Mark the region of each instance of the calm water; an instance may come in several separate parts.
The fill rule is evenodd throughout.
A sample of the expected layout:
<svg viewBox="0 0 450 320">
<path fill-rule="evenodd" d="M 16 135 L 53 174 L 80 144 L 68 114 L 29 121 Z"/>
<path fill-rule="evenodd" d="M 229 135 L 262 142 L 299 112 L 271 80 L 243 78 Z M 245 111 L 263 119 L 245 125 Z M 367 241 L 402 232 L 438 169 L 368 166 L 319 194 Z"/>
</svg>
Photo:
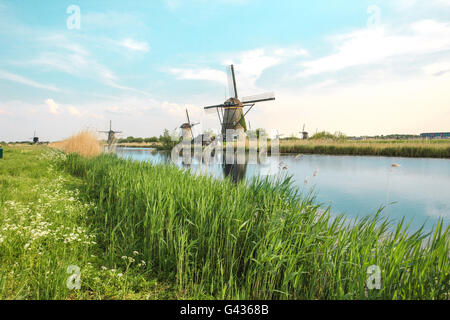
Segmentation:
<svg viewBox="0 0 450 320">
<path fill-rule="evenodd" d="M 317 194 L 317 201 L 325 206 L 330 206 L 333 214 L 343 213 L 349 217 L 359 217 L 375 213 L 382 206 L 388 205 L 383 212 L 393 220 L 398 221 L 404 216 L 409 223 L 412 219 L 411 230 L 415 230 L 425 223 L 427 231 L 436 223 L 439 217 L 444 217 L 444 227 L 448 227 L 450 220 L 450 160 L 446 159 L 397 158 L 389 157 L 309 155 L 304 155 L 296 159 L 294 155 L 283 155 L 278 159 L 268 157 L 264 164 L 228 165 L 224 167 L 220 164 L 200 165 L 200 159 L 193 159 L 190 169 L 195 173 L 206 173 L 220 178 L 230 175 L 234 181 L 251 178 L 256 175 L 279 174 L 293 175 L 296 184 L 302 192 L 308 192 L 312 190 Z M 142 161 L 148 161 L 154 163 L 165 163 L 170 161 L 168 153 L 157 152 L 151 149 L 119 148 L 116 153 L 121 157 Z M 400 164 L 400 167 L 391 167 L 392 163 Z M 181 167 L 187 167 L 181 163 L 177 163 Z"/>
</svg>

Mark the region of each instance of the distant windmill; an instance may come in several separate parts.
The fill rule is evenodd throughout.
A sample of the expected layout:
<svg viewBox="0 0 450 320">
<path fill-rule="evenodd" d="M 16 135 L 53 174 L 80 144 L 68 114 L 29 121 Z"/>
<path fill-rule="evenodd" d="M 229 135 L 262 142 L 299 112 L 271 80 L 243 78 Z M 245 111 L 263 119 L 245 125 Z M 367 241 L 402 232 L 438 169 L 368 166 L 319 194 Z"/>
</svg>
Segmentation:
<svg viewBox="0 0 450 320">
<path fill-rule="evenodd" d="M 308 140 L 308 132 L 305 131 L 305 123 L 303 126 L 302 132 L 300 132 L 302 135 L 302 139 L 306 140 L 307 138 Z"/>
<path fill-rule="evenodd" d="M 39 137 L 36 136 L 36 131 L 35 129 L 33 137 L 31 138 L 34 144 L 39 144 Z"/>
<path fill-rule="evenodd" d="M 279 134 L 278 129 L 277 131 L 277 135 L 276 133 L 275 139 L 278 139 L 276 140 L 281 139 L 279 138 L 285 135 L 283 134 Z"/>
<path fill-rule="evenodd" d="M 180 127 L 182 130 L 182 135 L 183 139 L 187 138 L 189 139 L 193 139 L 194 137 L 192 131 L 192 127 L 199 124 L 200 123 L 195 123 L 191 124 L 190 119 L 188 112 L 188 111 L 186 108 L 187 123 L 183 123 Z"/>
<path fill-rule="evenodd" d="M 233 88 L 233 91 L 229 94 L 233 96 L 227 100 L 222 104 L 218 105 L 208 106 L 204 108 L 205 110 L 216 109 L 222 129 L 222 135 L 225 142 L 226 139 L 226 130 L 230 129 L 247 131 L 245 117 L 247 114 L 253 107 L 256 103 L 261 102 L 275 100 L 274 93 L 267 93 L 243 98 L 239 101 L 235 77 L 234 66 L 232 65 L 228 68 L 229 82 L 229 86 Z M 250 107 L 244 114 L 243 107 Z"/>
<path fill-rule="evenodd" d="M 108 134 L 108 138 L 107 143 L 109 147 L 113 144 L 116 140 L 115 134 L 123 133 L 120 131 L 113 131 L 112 128 L 112 122 L 110 119 L 110 127 L 109 131 L 97 131 L 101 133 L 106 133 Z"/>
</svg>

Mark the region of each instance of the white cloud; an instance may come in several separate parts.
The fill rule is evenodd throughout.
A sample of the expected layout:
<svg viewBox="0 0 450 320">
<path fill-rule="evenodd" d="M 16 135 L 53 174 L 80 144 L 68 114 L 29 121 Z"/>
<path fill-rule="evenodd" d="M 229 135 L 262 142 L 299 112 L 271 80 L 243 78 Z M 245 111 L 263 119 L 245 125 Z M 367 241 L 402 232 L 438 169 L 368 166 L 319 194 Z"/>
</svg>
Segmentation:
<svg viewBox="0 0 450 320">
<path fill-rule="evenodd" d="M 280 49 L 276 50 L 274 54 L 267 54 L 264 49 L 254 49 L 256 50 L 247 51 L 242 53 L 236 58 L 224 61 L 224 65 L 234 64 L 238 86 L 238 90 L 246 91 L 249 93 L 260 90 L 256 86 L 256 82 L 265 70 L 280 63 L 285 52 L 284 50 Z"/>
<path fill-rule="evenodd" d="M 269 68 L 277 65 L 290 59 L 309 55 L 307 51 L 303 49 L 279 48 L 272 50 L 260 48 L 231 54 L 225 54 L 230 58 L 224 59 L 220 62 L 224 67 L 234 63 L 236 76 L 238 84 L 238 89 L 251 94 L 261 90 L 256 84 L 257 80 L 261 77 L 262 73 Z M 168 71 L 177 76 L 177 79 L 196 80 L 204 80 L 217 82 L 223 85 L 228 85 L 227 74 L 223 71 L 210 68 L 172 68 Z"/>
<path fill-rule="evenodd" d="M 0 108 L 0 115 L 10 115 L 13 114 L 7 111 L 2 108 Z"/>
<path fill-rule="evenodd" d="M 15 74 L 1 70 L 0 71 L 0 79 L 2 79 L 14 82 L 23 84 L 29 86 L 41 89 L 44 89 L 52 91 L 60 91 L 59 89 L 51 85 L 48 85 L 40 83 L 20 75 Z"/>
<path fill-rule="evenodd" d="M 303 62 L 299 65 L 303 68 L 299 75 L 302 76 L 308 76 L 328 72 L 335 72 L 350 67 L 354 66 L 374 64 L 382 62 L 388 58 L 402 56 L 406 56 L 414 57 L 418 55 L 434 53 L 444 51 L 450 49 L 450 24 L 439 22 L 432 20 L 423 20 L 410 25 L 406 34 L 395 34 L 384 27 L 372 29 L 363 29 L 351 33 L 338 36 L 333 38 L 335 45 L 335 53 L 324 57 Z"/>
<path fill-rule="evenodd" d="M 126 38 L 120 42 L 120 45 L 124 47 L 133 51 L 138 51 L 147 52 L 151 49 L 150 48 L 147 42 L 137 41 L 135 40 L 130 38 Z"/>
<path fill-rule="evenodd" d="M 426 1 L 412 0 L 394 0 L 396 1 L 392 1 L 392 3 L 402 9 L 406 8 L 410 8 L 416 6 L 421 3 L 425 3 L 428 7 L 430 5 L 438 7 L 441 6 L 447 7 L 445 6 L 450 6 L 450 0 L 430 0 Z"/>
<path fill-rule="evenodd" d="M 206 68 L 188 69 L 172 68 L 168 71 L 175 75 L 177 79 L 198 80 L 204 80 L 218 82 L 224 85 L 227 83 L 226 78 L 226 73 L 218 70 Z"/>
<path fill-rule="evenodd" d="M 446 6 L 450 6 L 450 0 L 434 0 L 433 2 L 436 4 Z"/>
<path fill-rule="evenodd" d="M 57 115 L 61 113 L 63 111 L 59 108 L 61 107 L 52 99 L 47 99 L 46 98 L 45 103 L 48 107 L 50 113 L 54 115 Z"/>
<path fill-rule="evenodd" d="M 93 57 L 89 51 L 79 44 L 74 43 L 68 40 L 65 36 L 57 35 L 53 35 L 51 36 L 39 39 L 42 43 L 43 46 L 55 46 L 59 48 L 63 48 L 66 52 L 59 52 L 52 50 L 46 51 L 36 58 L 30 61 L 31 64 L 43 66 L 82 78 L 90 78 L 99 80 L 103 84 L 119 89 L 147 95 L 149 93 L 119 84 L 120 79 L 112 70 L 100 63 Z"/>
<path fill-rule="evenodd" d="M 75 116 L 79 117 L 82 116 L 82 112 L 75 107 L 71 106 L 67 107 L 67 109 L 69 113 L 70 114 L 74 116 Z"/>
<path fill-rule="evenodd" d="M 440 76 L 444 74 L 450 73 L 450 60 L 445 60 L 430 64 L 429 64 L 423 67 L 424 72 L 429 75 L 438 76 Z"/>
</svg>

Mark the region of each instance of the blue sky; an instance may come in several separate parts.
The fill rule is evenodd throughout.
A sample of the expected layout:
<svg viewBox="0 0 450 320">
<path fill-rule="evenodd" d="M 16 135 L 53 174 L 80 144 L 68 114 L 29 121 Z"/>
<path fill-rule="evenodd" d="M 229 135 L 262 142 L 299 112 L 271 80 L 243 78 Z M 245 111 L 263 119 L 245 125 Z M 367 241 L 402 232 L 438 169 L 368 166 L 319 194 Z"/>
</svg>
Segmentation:
<svg viewBox="0 0 450 320">
<path fill-rule="evenodd" d="M 44 141 L 64 138 L 84 128 L 105 130 L 111 118 L 115 128 L 124 131 L 124 136 L 158 136 L 164 128 L 173 129 L 184 121 L 184 109 L 188 107 L 192 120 L 201 122 L 199 129 L 219 128 L 216 116 L 203 113 L 203 106 L 224 102 L 227 82 L 225 66 L 232 62 L 236 65 L 238 88 L 241 97 L 274 90 L 277 101 L 258 105 L 249 113 L 248 120 L 253 128 L 261 127 L 287 134 L 298 133 L 305 122 L 308 131 L 325 130 L 333 132 L 338 130 L 350 135 L 401 133 L 418 133 L 426 131 L 450 131 L 450 0 L 415 1 L 411 0 L 368 1 L 354 0 L 302 2 L 297 1 L 218 0 L 100 1 L 0 1 L 0 141 L 29 139 L 35 129 Z M 73 4 L 80 9 L 80 28 L 68 28 L 67 21 L 75 16 L 67 10 Z"/>
</svg>

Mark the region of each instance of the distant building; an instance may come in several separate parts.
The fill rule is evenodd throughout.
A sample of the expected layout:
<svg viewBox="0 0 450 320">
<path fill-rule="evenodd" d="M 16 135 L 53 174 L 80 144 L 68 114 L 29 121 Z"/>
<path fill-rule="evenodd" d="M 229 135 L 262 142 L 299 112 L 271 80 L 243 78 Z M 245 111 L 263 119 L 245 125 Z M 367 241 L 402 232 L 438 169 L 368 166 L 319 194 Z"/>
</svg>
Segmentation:
<svg viewBox="0 0 450 320">
<path fill-rule="evenodd" d="M 445 139 L 446 138 L 450 138 L 450 132 L 441 132 L 439 133 L 422 133 L 419 135 L 423 138 L 428 138 L 432 139 L 437 138 Z"/>
</svg>

